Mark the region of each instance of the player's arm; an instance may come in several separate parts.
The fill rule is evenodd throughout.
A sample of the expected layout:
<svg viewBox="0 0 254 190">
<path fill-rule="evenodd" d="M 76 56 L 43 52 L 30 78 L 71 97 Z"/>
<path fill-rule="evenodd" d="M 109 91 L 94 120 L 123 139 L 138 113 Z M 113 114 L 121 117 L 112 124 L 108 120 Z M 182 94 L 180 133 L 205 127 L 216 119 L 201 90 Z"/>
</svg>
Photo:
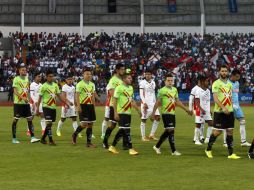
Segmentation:
<svg viewBox="0 0 254 190">
<path fill-rule="evenodd" d="M 38 99 L 37 104 L 40 105 L 42 100 L 42 95 L 40 94 Z M 37 106 L 36 115 L 39 115 L 39 106 Z"/>
<path fill-rule="evenodd" d="M 21 99 L 27 103 L 28 103 L 28 99 L 24 97 L 22 97 L 20 93 L 18 91 L 16 87 L 13 87 L 13 91 L 16 96 L 20 99 Z"/>
<path fill-rule="evenodd" d="M 182 109 L 187 113 L 190 115 L 192 115 L 192 111 L 191 111 L 185 106 L 184 105 L 177 97 L 176 99 L 176 105 L 180 107 Z"/>
<path fill-rule="evenodd" d="M 147 103 L 146 103 L 144 94 L 145 92 L 144 93 L 144 88 L 140 88 L 140 90 L 139 91 L 141 100 L 144 106 L 144 109 L 147 109 L 148 108 Z"/>
<path fill-rule="evenodd" d="M 135 110 L 136 110 L 140 117 L 141 117 L 141 112 L 138 105 L 137 104 L 135 100 L 132 100 L 132 105 Z"/>
<path fill-rule="evenodd" d="M 95 90 L 94 95 L 95 100 L 97 100 L 100 104 L 101 102 L 101 101 L 99 96 Z M 95 102 L 95 101 L 94 100 L 94 102 Z"/>
<path fill-rule="evenodd" d="M 225 114 L 229 114 L 229 112 L 227 108 L 220 102 L 218 98 L 218 95 L 215 91 L 213 94 L 214 102 L 222 109 Z"/>
<path fill-rule="evenodd" d="M 81 112 L 80 99 L 79 101 L 80 97 L 80 92 L 76 92 L 75 95 L 75 100 L 78 113 L 79 112 Z"/>
<path fill-rule="evenodd" d="M 156 110 L 158 109 L 159 105 L 161 105 L 161 99 L 159 98 L 157 98 L 156 102 L 153 108 L 152 115 L 151 113 L 151 118 L 153 118 L 154 120 Z"/>
<path fill-rule="evenodd" d="M 192 111 L 193 111 L 193 108 L 194 96 L 193 94 L 190 94 L 189 99 L 189 110 Z"/>
<path fill-rule="evenodd" d="M 118 98 L 114 97 L 113 98 L 113 102 L 112 102 L 114 110 L 114 116 L 116 121 L 120 120 L 119 119 L 119 116 L 117 112 L 117 106 Z"/>
</svg>

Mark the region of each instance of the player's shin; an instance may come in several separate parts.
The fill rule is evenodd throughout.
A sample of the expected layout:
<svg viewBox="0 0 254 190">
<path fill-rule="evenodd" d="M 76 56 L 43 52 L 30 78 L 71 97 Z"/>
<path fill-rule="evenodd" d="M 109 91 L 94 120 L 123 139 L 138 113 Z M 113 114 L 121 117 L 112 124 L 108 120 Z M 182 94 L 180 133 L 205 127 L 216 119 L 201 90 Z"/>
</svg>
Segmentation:
<svg viewBox="0 0 254 190">
<path fill-rule="evenodd" d="M 226 140 L 226 141 L 228 148 L 229 155 L 232 155 L 233 153 L 233 136 L 231 135 L 227 135 Z"/>
<path fill-rule="evenodd" d="M 173 153 L 176 151 L 174 137 L 174 130 L 171 130 L 169 133 L 169 134 L 168 138 L 169 142 L 172 152 Z"/>
<path fill-rule="evenodd" d="M 159 121 L 155 120 L 153 122 L 151 131 L 150 136 L 155 136 L 155 133 L 158 127 L 159 123 Z"/>
<path fill-rule="evenodd" d="M 156 148 L 160 148 L 161 144 L 166 140 L 167 137 L 168 139 L 169 134 L 167 130 L 165 130 L 163 134 L 161 136 L 159 140 L 156 145 Z"/>
</svg>

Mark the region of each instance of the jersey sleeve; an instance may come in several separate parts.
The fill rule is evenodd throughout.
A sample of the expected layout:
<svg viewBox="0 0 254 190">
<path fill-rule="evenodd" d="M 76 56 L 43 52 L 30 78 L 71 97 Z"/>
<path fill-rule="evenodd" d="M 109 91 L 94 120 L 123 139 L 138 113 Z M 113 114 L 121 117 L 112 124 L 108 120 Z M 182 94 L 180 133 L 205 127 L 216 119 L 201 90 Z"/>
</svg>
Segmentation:
<svg viewBox="0 0 254 190">
<path fill-rule="evenodd" d="M 141 82 L 140 80 L 139 87 L 140 89 L 144 89 L 145 87 L 143 79 Z"/>
<path fill-rule="evenodd" d="M 212 93 L 218 93 L 219 89 L 219 85 L 218 87 L 217 82 L 214 82 L 212 86 Z"/>
<path fill-rule="evenodd" d="M 200 99 L 200 90 L 196 90 L 195 97 L 195 99 Z"/>
<path fill-rule="evenodd" d="M 157 99 L 161 100 L 163 95 L 162 90 L 163 89 L 159 89 L 157 96 Z"/>
<path fill-rule="evenodd" d="M 41 96 L 43 96 L 45 92 L 45 88 L 43 84 L 40 89 L 39 94 Z"/>
<path fill-rule="evenodd" d="M 81 89 L 80 84 L 79 82 L 76 87 L 76 92 L 81 93 Z"/>
<path fill-rule="evenodd" d="M 178 90 L 175 88 L 176 93 L 175 96 L 176 99 L 179 99 Z"/>
<path fill-rule="evenodd" d="M 62 88 L 62 92 L 68 93 L 67 92 L 67 88 L 65 84 Z"/>
<path fill-rule="evenodd" d="M 60 94 L 61 92 L 58 85 L 56 83 L 56 94 Z"/>
<path fill-rule="evenodd" d="M 114 85 L 113 84 L 112 79 L 111 79 L 108 84 L 108 90 L 114 89 Z"/>
<path fill-rule="evenodd" d="M 13 81 L 13 85 L 11 85 L 15 88 L 18 87 L 18 83 L 17 78 L 16 76 Z"/>
<path fill-rule="evenodd" d="M 96 90 L 95 85 L 93 82 L 93 92 L 94 94 Z"/>
<path fill-rule="evenodd" d="M 114 98 L 119 98 L 121 93 L 121 89 L 120 86 L 118 87 L 116 87 L 114 93 Z"/>
</svg>

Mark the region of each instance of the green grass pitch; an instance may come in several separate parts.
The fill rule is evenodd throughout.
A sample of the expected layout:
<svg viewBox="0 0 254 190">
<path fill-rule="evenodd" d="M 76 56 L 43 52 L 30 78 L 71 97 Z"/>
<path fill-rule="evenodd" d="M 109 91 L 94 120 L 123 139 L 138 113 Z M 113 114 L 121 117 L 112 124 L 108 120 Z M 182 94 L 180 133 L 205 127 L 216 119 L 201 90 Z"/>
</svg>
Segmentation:
<svg viewBox="0 0 254 190">
<path fill-rule="evenodd" d="M 252 189 L 254 184 L 253 179 L 254 162 L 248 159 L 246 154 L 247 148 L 240 147 L 239 136 L 239 125 L 236 121 L 235 134 L 235 152 L 243 158 L 239 160 L 227 160 L 227 149 L 222 147 L 222 137 L 218 138 L 213 150 L 214 159 L 207 159 L 204 153 L 205 145 L 201 146 L 197 146 L 192 143 L 194 124 L 194 117 L 187 116 L 184 112 L 178 109 L 176 113 L 177 123 L 175 139 L 177 148 L 183 155 L 180 157 L 174 157 L 170 154 L 168 141 L 165 141 L 161 149 L 163 155 L 156 155 L 152 148 L 155 142 L 141 142 L 139 125 L 140 120 L 135 113 L 132 118 L 132 138 L 135 149 L 139 151 L 140 155 L 132 157 L 118 145 L 121 154 L 117 155 L 112 155 L 101 147 L 101 124 L 104 114 L 104 107 L 97 107 L 97 121 L 94 127 L 94 134 L 96 138 L 93 142 L 97 144 L 99 148 L 93 149 L 89 149 L 85 147 L 85 138 L 78 138 L 78 142 L 77 146 L 71 145 L 71 138 L 72 128 L 69 120 L 65 123 L 62 129 L 62 137 L 57 137 L 55 133 L 56 123 L 54 124 L 53 131 L 54 139 L 57 143 L 57 147 L 52 147 L 38 143 L 36 144 L 30 144 L 29 139 L 26 135 L 26 124 L 25 120 L 21 120 L 18 125 L 17 137 L 23 144 L 11 144 L 11 137 L 12 107 L 2 107 L 0 114 L 0 190 L 38 190 L 42 189 L 55 190 L 86 190 L 84 189 L 97 190 L 105 189 L 120 190 L 131 189 L 136 190 L 149 189 L 153 190 L 161 189 L 196 190 L 211 189 L 222 190 Z M 253 107 L 244 107 L 247 123 L 247 133 L 248 141 L 251 142 L 254 132 L 254 126 Z M 37 117 L 34 121 L 36 132 L 36 136 L 40 138 L 39 128 L 39 121 Z M 163 129 L 161 122 L 156 136 L 159 137 Z M 149 120 L 146 132 L 150 132 L 151 123 Z M 117 130 L 115 130 L 109 141 L 112 142 L 114 135 Z M 58 119 L 61 114 L 58 108 Z"/>
</svg>

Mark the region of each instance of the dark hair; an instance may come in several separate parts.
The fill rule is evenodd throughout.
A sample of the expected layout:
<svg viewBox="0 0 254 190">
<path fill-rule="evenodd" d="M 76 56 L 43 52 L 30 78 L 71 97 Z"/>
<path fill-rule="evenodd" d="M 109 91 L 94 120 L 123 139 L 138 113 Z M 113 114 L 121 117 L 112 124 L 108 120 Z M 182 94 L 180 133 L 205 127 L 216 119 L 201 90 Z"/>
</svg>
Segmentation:
<svg viewBox="0 0 254 190">
<path fill-rule="evenodd" d="M 53 74 L 55 73 L 50 69 L 49 68 L 46 72 L 46 76 Z"/>
<path fill-rule="evenodd" d="M 118 63 L 115 68 L 115 70 L 119 70 L 120 68 L 125 67 L 122 63 Z"/>
<path fill-rule="evenodd" d="M 131 74 L 130 73 L 126 73 L 121 77 L 124 79 L 125 79 L 129 76 L 131 76 Z"/>
<path fill-rule="evenodd" d="M 21 68 L 26 68 L 25 64 L 20 64 L 20 67 L 19 65 L 18 70 L 23 69 Z"/>
<path fill-rule="evenodd" d="M 41 75 L 41 72 L 37 71 L 34 73 L 34 78 L 39 75 Z"/>
<path fill-rule="evenodd" d="M 221 65 L 219 68 L 219 72 L 222 68 L 226 68 L 228 71 L 228 66 L 226 65 Z"/>
<path fill-rule="evenodd" d="M 174 76 L 171 74 L 166 74 L 165 76 L 165 80 L 168 78 L 172 78 Z"/>
<path fill-rule="evenodd" d="M 65 79 L 72 78 L 73 78 L 73 74 L 69 73 L 68 73 Z"/>
<path fill-rule="evenodd" d="M 200 81 L 204 81 L 208 79 L 208 76 L 204 75 L 200 75 L 199 78 Z"/>
<path fill-rule="evenodd" d="M 231 75 L 235 76 L 236 75 L 241 75 L 241 73 L 238 69 L 234 69 L 231 73 Z"/>
<path fill-rule="evenodd" d="M 91 72 L 93 71 L 89 68 L 87 67 L 83 69 L 83 73 L 86 72 Z"/>
<path fill-rule="evenodd" d="M 151 69 L 147 69 L 146 68 L 145 73 L 151 73 L 152 75 L 152 70 Z"/>
</svg>

